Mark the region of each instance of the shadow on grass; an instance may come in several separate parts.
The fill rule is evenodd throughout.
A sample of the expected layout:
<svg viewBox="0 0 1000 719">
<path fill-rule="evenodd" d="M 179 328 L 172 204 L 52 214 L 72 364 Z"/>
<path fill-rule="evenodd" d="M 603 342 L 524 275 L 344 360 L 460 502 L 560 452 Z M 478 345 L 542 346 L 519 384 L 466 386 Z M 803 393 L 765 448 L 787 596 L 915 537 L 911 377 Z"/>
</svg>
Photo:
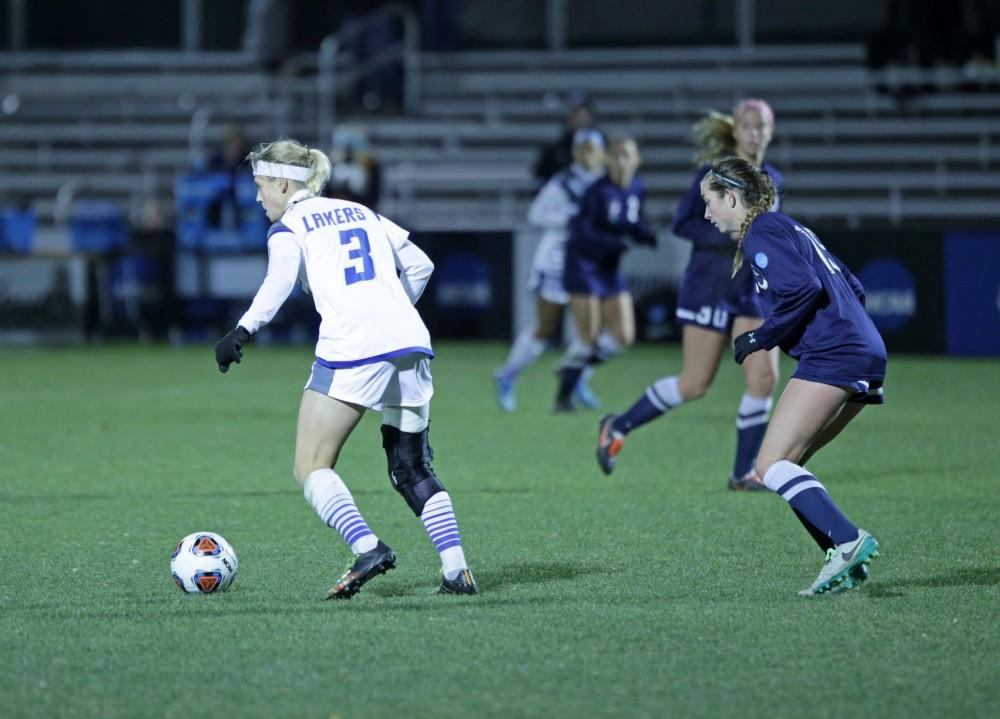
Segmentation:
<svg viewBox="0 0 1000 719">
<path fill-rule="evenodd" d="M 485 590 L 511 586 L 537 584 L 573 579 L 600 572 L 602 568 L 592 565 L 573 564 L 566 562 L 533 562 L 529 561 L 492 568 L 488 575 L 479 578 L 479 585 Z"/>
<path fill-rule="evenodd" d="M 960 586 L 995 586 L 1000 585 L 1000 568 L 983 566 L 960 569 L 947 573 L 916 578 L 906 578 L 895 581 L 873 583 L 865 589 L 868 596 L 874 598 L 893 598 L 904 596 L 904 592 L 899 590 L 918 588 L 934 588 Z"/>
</svg>

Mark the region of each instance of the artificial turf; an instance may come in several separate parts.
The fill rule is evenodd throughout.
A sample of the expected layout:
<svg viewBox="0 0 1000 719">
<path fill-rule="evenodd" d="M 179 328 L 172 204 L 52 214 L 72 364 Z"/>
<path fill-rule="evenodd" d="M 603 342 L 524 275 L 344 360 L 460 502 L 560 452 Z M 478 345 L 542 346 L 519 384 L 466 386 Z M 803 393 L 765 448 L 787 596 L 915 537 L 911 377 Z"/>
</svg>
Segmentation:
<svg viewBox="0 0 1000 719">
<path fill-rule="evenodd" d="M 883 549 L 864 588 L 837 596 L 797 597 L 819 571 L 823 557 L 784 503 L 773 495 L 726 492 L 741 380 L 727 360 L 710 395 L 630 435 L 613 477 L 602 476 L 593 458 L 598 412 L 550 415 L 552 354 L 521 378 L 518 412 L 502 415 L 494 405 L 490 373 L 506 352 L 502 346 L 438 343 L 431 434 L 437 472 L 453 496 L 467 553 L 482 593 L 475 597 L 437 596 L 438 560 L 420 524 L 388 484 L 376 415 L 369 413 L 348 443 L 337 465 L 370 525 L 399 555 L 397 569 L 372 581 L 350 602 L 323 602 L 325 591 L 350 560 L 342 540 L 315 516 L 291 477 L 296 407 L 311 361 L 310 347 L 249 347 L 243 364 L 220 376 L 207 346 L 0 351 L 0 717 L 17 717 L 424 717 L 992 717 L 1000 715 L 1000 449 L 1000 361 L 891 356 L 885 407 L 871 408 L 809 464 L 851 518 L 878 537 Z M 169 554 L 180 537 L 197 530 L 215 530 L 233 542 L 241 569 L 231 592 L 211 596 L 184 596 L 169 577 Z M 645 346 L 598 370 L 592 383 L 608 410 L 621 411 L 654 379 L 679 369 L 677 346 Z"/>
</svg>

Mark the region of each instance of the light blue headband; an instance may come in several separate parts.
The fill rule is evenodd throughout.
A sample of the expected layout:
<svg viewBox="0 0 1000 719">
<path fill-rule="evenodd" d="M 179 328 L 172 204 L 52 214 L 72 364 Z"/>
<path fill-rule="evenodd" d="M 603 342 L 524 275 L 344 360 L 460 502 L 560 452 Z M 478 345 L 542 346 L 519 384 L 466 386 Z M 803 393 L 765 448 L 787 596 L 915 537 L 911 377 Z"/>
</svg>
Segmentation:
<svg viewBox="0 0 1000 719">
<path fill-rule="evenodd" d="M 712 169 L 711 174 L 720 181 L 730 186 L 738 189 L 745 190 L 747 186 L 742 182 L 725 176 Z"/>
</svg>

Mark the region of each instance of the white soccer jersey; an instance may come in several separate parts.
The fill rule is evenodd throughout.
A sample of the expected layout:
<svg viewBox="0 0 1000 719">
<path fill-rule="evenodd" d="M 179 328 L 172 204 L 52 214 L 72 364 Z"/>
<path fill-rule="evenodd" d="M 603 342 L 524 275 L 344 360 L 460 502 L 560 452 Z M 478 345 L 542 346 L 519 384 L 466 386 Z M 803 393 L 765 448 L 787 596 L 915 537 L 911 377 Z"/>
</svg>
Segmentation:
<svg viewBox="0 0 1000 719">
<path fill-rule="evenodd" d="M 571 219 L 578 214 L 580 201 L 585 191 L 600 176 L 588 171 L 578 163 L 573 163 L 570 167 L 557 173 L 542 188 L 534 199 L 528 211 L 528 223 L 543 230 L 532 264 L 533 273 L 545 276 L 561 278 L 564 270 L 565 247 Z"/>
<path fill-rule="evenodd" d="M 358 366 L 418 351 L 433 357 L 429 333 L 413 305 L 422 293 L 434 266 L 426 255 L 408 240 L 408 232 L 365 206 L 346 201 L 317 197 L 304 190 L 293 195 L 280 221 L 273 223 L 268 236 L 268 272 L 250 307 L 238 324 L 252 333 L 271 320 L 290 293 L 297 278 L 312 295 L 321 320 L 316 350 L 317 361 L 327 367 L 338 368 Z"/>
</svg>

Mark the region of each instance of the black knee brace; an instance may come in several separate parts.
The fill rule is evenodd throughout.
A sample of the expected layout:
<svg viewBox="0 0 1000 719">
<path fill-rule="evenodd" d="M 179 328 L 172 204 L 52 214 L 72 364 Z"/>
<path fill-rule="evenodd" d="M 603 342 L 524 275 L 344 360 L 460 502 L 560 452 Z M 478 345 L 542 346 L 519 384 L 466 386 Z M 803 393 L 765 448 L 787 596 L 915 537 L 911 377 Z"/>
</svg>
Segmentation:
<svg viewBox="0 0 1000 719">
<path fill-rule="evenodd" d="M 433 458 L 433 452 L 428 441 L 429 427 L 418 433 L 404 432 L 390 425 L 382 424 L 381 429 L 383 440 L 383 447 L 386 453 L 389 477 L 393 485 L 416 515 L 420 516 L 427 501 L 435 494 L 445 489 L 434 473 L 430 463 Z"/>
</svg>

